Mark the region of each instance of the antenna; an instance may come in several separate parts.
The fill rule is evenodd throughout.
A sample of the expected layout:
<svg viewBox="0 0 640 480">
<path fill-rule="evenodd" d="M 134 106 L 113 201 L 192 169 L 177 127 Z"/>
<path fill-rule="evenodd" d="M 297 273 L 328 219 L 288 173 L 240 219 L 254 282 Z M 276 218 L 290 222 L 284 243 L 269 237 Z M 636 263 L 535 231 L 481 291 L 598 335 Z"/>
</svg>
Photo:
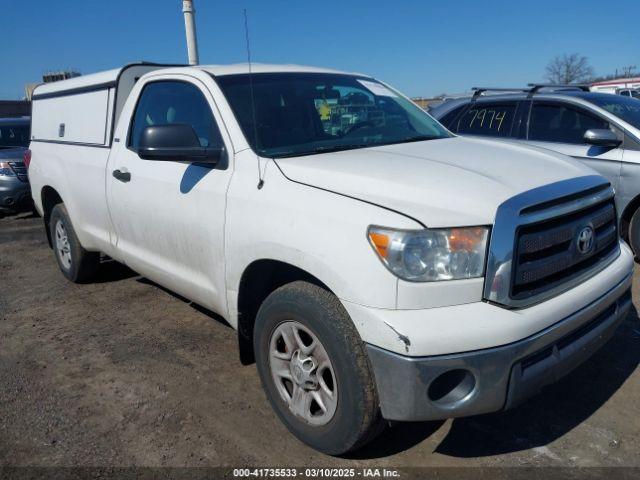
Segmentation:
<svg viewBox="0 0 640 480">
<path fill-rule="evenodd" d="M 263 187 L 264 183 L 260 161 L 260 157 L 257 152 L 258 144 L 258 136 L 256 114 L 255 100 L 254 91 L 252 69 L 250 45 L 248 23 L 248 17 L 246 8 L 243 9 L 244 17 L 245 34 L 247 57 L 249 72 L 249 79 L 251 102 L 253 126 L 254 144 L 254 148 L 256 151 L 256 156 L 258 171 L 258 183 L 257 188 L 260 189 Z"/>
</svg>

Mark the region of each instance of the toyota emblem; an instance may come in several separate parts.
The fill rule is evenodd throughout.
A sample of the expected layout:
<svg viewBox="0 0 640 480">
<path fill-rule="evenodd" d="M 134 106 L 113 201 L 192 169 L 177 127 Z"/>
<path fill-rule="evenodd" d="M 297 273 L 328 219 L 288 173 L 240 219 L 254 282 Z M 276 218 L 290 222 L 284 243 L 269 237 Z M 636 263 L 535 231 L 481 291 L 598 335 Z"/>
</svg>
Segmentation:
<svg viewBox="0 0 640 480">
<path fill-rule="evenodd" d="M 577 249 L 580 254 L 586 254 L 590 253 L 593 247 L 594 243 L 594 232 L 591 226 L 586 226 L 580 230 L 577 236 Z"/>
</svg>

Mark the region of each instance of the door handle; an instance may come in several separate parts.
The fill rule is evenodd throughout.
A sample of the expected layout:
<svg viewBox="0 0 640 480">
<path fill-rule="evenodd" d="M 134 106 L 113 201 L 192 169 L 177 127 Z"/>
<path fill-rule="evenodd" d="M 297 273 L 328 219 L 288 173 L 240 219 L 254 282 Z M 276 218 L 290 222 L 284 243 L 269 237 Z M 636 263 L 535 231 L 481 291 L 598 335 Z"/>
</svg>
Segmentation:
<svg viewBox="0 0 640 480">
<path fill-rule="evenodd" d="M 130 181 L 131 179 L 131 174 L 127 171 L 122 171 L 119 169 L 117 169 L 112 172 L 113 177 L 122 182 L 126 183 Z"/>
</svg>

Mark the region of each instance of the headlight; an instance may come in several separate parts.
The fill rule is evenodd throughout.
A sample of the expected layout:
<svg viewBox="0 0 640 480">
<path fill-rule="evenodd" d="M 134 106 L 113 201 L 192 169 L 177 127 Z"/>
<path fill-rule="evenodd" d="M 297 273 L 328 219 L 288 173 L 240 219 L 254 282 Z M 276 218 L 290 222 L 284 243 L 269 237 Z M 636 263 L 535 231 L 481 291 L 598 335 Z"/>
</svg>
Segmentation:
<svg viewBox="0 0 640 480">
<path fill-rule="evenodd" d="M 368 233 L 368 238 L 374 250 L 388 269 L 402 279 L 415 282 L 422 282 L 473 278 L 480 277 L 484 274 L 486 251 L 489 227 L 475 227 L 415 230 L 397 230 L 374 226 L 370 226 Z"/>
<path fill-rule="evenodd" d="M 0 162 L 0 175 L 3 176 L 13 176 L 15 175 L 10 165 L 6 162 Z"/>
</svg>

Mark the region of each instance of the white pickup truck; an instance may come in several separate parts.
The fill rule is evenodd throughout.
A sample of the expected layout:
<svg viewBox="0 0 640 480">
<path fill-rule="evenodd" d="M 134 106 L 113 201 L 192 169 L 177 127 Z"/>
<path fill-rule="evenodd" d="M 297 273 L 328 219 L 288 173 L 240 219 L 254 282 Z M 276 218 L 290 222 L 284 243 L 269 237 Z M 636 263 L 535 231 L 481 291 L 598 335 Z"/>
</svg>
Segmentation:
<svg viewBox="0 0 640 480">
<path fill-rule="evenodd" d="M 340 454 L 359 447 L 375 436 L 387 421 L 420 421 L 485 413 L 513 407 L 577 366 L 610 338 L 629 308 L 633 257 L 618 235 L 612 188 L 604 178 L 567 157 L 528 147 L 456 137 L 396 90 L 369 76 L 300 66 L 246 65 L 181 67 L 135 64 L 120 69 L 40 86 L 34 91 L 30 171 L 34 203 L 42 214 L 51 246 L 63 274 L 73 282 L 87 282 L 98 269 L 101 252 L 173 291 L 222 315 L 238 332 L 242 362 L 255 361 L 267 396 L 278 416 L 298 438 L 324 453 Z"/>
</svg>

